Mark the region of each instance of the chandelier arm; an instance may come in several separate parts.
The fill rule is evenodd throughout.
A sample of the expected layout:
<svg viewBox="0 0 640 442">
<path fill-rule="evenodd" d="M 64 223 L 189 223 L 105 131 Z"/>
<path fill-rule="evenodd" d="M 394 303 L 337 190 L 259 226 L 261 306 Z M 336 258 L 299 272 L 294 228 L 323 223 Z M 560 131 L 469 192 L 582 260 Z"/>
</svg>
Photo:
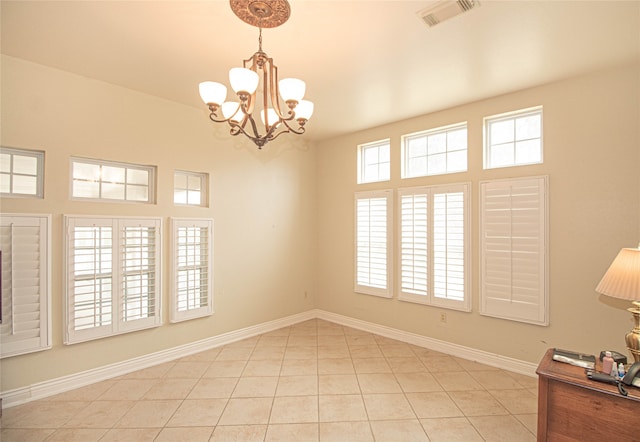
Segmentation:
<svg viewBox="0 0 640 442">
<path fill-rule="evenodd" d="M 209 115 L 210 120 L 217 123 L 223 123 L 227 122 L 227 123 L 231 124 L 231 122 L 230 118 L 224 119 L 217 119 L 219 118 L 216 113 L 217 112 L 211 112 Z"/>
<path fill-rule="evenodd" d="M 293 118 L 291 118 L 284 120 L 286 119 L 281 120 L 285 127 L 286 126 L 288 130 L 285 132 L 291 132 L 295 134 L 300 135 L 304 133 L 305 131 L 305 127 L 301 126 L 297 129 L 295 129 L 288 124 L 288 123 Z"/>
<path fill-rule="evenodd" d="M 251 138 L 255 140 L 261 138 L 260 134 L 259 133 L 255 120 L 252 115 L 249 115 L 247 120 L 251 123 L 251 128 L 253 132 L 253 136 L 246 134 Z"/>
<path fill-rule="evenodd" d="M 279 92 L 278 77 L 278 68 L 273 63 L 272 59 L 270 59 L 269 67 L 270 69 L 270 91 L 272 104 L 274 109 L 281 120 L 284 120 L 285 118 L 280 108 Z"/>
<path fill-rule="evenodd" d="M 298 135 L 302 135 L 305 131 L 305 128 L 303 127 L 300 128 L 300 131 L 295 131 L 297 130 L 293 129 L 287 125 L 288 130 L 283 130 L 274 135 L 269 140 L 273 140 L 285 133 L 293 133 Z"/>
<path fill-rule="evenodd" d="M 255 134 L 255 136 L 250 133 L 242 126 L 236 123 L 229 122 L 231 127 L 230 134 L 234 136 L 238 135 L 241 133 L 246 136 L 250 139 L 261 149 L 270 139 L 266 139 L 265 136 L 261 137 Z"/>
</svg>

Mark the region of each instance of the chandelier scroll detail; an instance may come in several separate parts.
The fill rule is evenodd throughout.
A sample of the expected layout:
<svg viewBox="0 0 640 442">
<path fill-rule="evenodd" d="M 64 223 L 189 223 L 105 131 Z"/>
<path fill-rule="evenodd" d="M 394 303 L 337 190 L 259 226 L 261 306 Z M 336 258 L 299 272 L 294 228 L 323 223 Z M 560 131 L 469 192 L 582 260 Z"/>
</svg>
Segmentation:
<svg viewBox="0 0 640 442">
<path fill-rule="evenodd" d="M 229 83 L 238 100 L 227 101 L 227 87 L 221 83 L 210 81 L 200 83 L 199 88 L 200 96 L 209 109 L 209 118 L 215 123 L 227 123 L 233 136 L 243 134 L 253 141 L 259 149 L 282 134 L 287 133 L 302 135 L 305 131 L 305 126 L 313 112 L 314 106 L 312 102 L 304 99 L 306 85 L 304 81 L 294 78 L 285 78 L 278 81 L 278 69 L 273 60 L 262 50 L 262 29 L 276 27 L 288 20 L 291 11 L 287 0 L 230 0 L 231 9 L 243 21 L 259 28 L 258 50 L 250 58 L 243 60 L 243 66 L 229 69 Z M 256 120 L 255 114 L 259 114 L 260 125 Z M 262 88 L 258 90 L 261 82 Z"/>
</svg>

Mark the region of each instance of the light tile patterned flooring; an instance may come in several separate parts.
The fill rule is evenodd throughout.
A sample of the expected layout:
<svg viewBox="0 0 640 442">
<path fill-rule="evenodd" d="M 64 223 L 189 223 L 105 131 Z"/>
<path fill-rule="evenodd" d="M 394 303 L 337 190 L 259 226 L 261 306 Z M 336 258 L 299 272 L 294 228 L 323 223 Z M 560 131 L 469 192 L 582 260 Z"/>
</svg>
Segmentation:
<svg viewBox="0 0 640 442">
<path fill-rule="evenodd" d="M 535 441 L 538 380 L 321 320 L 311 320 L 302 323 L 48 398 L 3 410 L 1 437 L 2 441 L 229 441 L 378 441 L 408 442 L 413 441 Z"/>
</svg>

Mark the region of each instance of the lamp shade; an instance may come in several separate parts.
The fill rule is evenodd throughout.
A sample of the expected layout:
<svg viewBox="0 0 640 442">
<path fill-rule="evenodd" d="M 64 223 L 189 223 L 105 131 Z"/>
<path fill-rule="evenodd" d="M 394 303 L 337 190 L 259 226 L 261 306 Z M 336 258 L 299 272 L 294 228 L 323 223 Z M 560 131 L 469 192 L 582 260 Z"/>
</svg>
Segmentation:
<svg viewBox="0 0 640 442">
<path fill-rule="evenodd" d="M 298 104 L 295 109 L 295 115 L 296 119 L 309 120 L 312 114 L 313 114 L 314 106 L 313 102 L 306 100 L 301 100 Z"/>
<path fill-rule="evenodd" d="M 640 248 L 623 248 L 618 254 L 596 288 L 596 292 L 612 297 L 634 301 L 640 300 Z"/>
<path fill-rule="evenodd" d="M 274 109 L 272 108 L 268 108 L 265 114 L 265 110 L 264 109 L 261 113 L 261 119 L 264 126 L 268 129 L 279 121 L 278 115 Z M 266 117 L 265 119 L 265 115 L 266 113 Z"/>
<path fill-rule="evenodd" d="M 241 92 L 245 92 L 249 94 L 253 94 L 257 88 L 259 81 L 259 77 L 257 73 L 247 68 L 232 68 L 229 72 L 229 78 L 232 89 L 237 93 Z"/>
<path fill-rule="evenodd" d="M 280 95 L 285 102 L 290 100 L 298 102 L 301 101 L 304 96 L 306 88 L 305 82 L 299 79 L 293 78 L 286 78 L 279 81 L 279 89 Z"/>
<path fill-rule="evenodd" d="M 243 113 L 240 109 L 240 102 L 233 102 L 229 101 L 231 102 L 226 102 L 222 104 L 222 112 L 225 119 L 229 119 L 238 122 L 242 120 Z"/>
<path fill-rule="evenodd" d="M 227 88 L 222 84 L 215 82 L 210 81 L 206 81 L 199 84 L 199 92 L 201 97 L 205 104 L 213 103 L 217 105 L 221 104 L 225 101 L 227 93 Z"/>
</svg>

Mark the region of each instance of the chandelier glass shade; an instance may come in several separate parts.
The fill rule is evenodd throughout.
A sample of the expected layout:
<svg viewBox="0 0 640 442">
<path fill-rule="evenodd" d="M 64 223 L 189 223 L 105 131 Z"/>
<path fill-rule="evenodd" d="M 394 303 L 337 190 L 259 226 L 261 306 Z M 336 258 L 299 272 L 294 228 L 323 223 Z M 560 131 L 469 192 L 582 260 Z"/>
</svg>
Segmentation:
<svg viewBox="0 0 640 442">
<path fill-rule="evenodd" d="M 229 83 L 236 97 L 227 102 L 228 88 L 219 82 L 206 81 L 199 84 L 200 96 L 209 109 L 211 121 L 229 124 L 231 135 L 243 134 L 252 140 L 260 150 L 268 142 L 284 133 L 303 134 L 305 130 L 305 125 L 313 113 L 314 104 L 304 98 L 306 86 L 304 81 L 294 78 L 278 79 L 278 70 L 273 61 L 262 49 L 262 27 L 277 27 L 289 18 L 289 6 L 286 0 L 257 1 L 245 0 L 230 0 L 231 8 L 243 21 L 259 27 L 259 50 L 243 62 L 243 66 L 229 69 Z M 259 119 L 253 115 L 261 114 Z"/>
</svg>

